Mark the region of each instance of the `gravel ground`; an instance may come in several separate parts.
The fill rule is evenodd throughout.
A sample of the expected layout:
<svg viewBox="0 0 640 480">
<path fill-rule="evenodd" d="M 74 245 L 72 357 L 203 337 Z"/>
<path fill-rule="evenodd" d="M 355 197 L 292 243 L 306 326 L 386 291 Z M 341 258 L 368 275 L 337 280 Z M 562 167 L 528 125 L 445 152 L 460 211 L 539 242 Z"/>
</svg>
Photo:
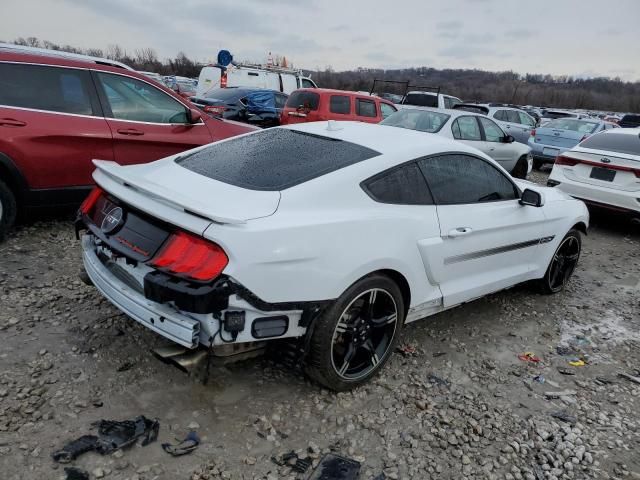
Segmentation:
<svg viewBox="0 0 640 480">
<path fill-rule="evenodd" d="M 349 393 L 333 394 L 306 380 L 302 374 L 268 357 L 212 370 L 207 386 L 155 358 L 149 350 L 166 342 L 122 315 L 94 290 L 78 281 L 81 260 L 70 220 L 45 220 L 17 229 L 0 248 L 0 470 L 2 479 L 64 479 L 63 466 L 52 462 L 51 453 L 76 437 L 96 432 L 90 425 L 99 419 L 130 419 L 142 414 L 160 421 L 159 441 L 102 456 L 90 451 L 72 463 L 88 471 L 92 479 L 300 479 L 308 477 L 272 460 L 292 450 L 315 463 L 327 452 L 335 452 L 362 462 L 361 479 L 525 479 L 640 478 L 640 385 L 619 376 L 620 371 L 640 376 L 640 227 L 624 220 L 597 215 L 585 240 L 581 262 L 566 292 L 553 296 L 541 296 L 530 286 L 519 286 L 410 325 L 403 330 L 402 344 L 415 347 L 415 353 L 396 354 L 375 381 Z M 201 436 L 202 444 L 190 456 L 170 457 L 159 444 L 183 438 L 192 428 Z M 538 363 L 522 361 L 517 355 L 530 350 L 542 360 Z M 574 367 L 568 363 L 580 357 L 588 364 Z M 534 173 L 534 181 L 545 182 L 546 174 Z"/>
</svg>

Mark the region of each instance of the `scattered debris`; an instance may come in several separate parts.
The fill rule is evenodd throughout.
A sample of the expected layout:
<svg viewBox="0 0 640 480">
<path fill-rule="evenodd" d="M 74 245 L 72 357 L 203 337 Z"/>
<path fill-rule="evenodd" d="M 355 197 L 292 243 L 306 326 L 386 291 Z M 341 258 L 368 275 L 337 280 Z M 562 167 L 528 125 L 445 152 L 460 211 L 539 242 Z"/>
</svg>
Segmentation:
<svg viewBox="0 0 640 480">
<path fill-rule="evenodd" d="M 398 347 L 397 347 L 396 351 L 404 356 L 414 356 L 418 355 L 418 352 L 416 347 L 412 345 L 408 344 L 404 344 Z"/>
<path fill-rule="evenodd" d="M 575 390 L 562 390 L 564 391 L 552 392 L 545 392 L 544 395 L 547 399 L 558 399 L 562 397 L 566 397 L 578 394 Z"/>
<path fill-rule="evenodd" d="M 581 367 L 586 365 L 586 363 L 583 359 L 579 358 L 577 358 L 572 360 L 571 360 L 567 363 L 570 363 L 568 364 L 574 367 Z"/>
<path fill-rule="evenodd" d="M 575 371 L 569 369 L 563 368 L 558 368 L 558 371 L 560 374 L 572 376 L 576 375 Z"/>
<path fill-rule="evenodd" d="M 448 387 L 451 384 L 448 381 L 430 372 L 427 376 L 427 380 L 432 384 Z"/>
<path fill-rule="evenodd" d="M 625 373 L 622 372 L 617 375 L 628 380 L 634 383 L 639 384 L 640 384 L 640 376 L 635 376 Z"/>
<path fill-rule="evenodd" d="M 433 357 L 436 358 L 443 356 L 447 354 L 448 353 L 443 351 L 433 352 Z"/>
<path fill-rule="evenodd" d="M 95 451 L 101 454 L 108 454 L 131 445 L 142 437 L 142 446 L 147 445 L 157 439 L 159 428 L 159 420 L 150 420 L 142 415 L 133 420 L 118 421 L 102 420 L 91 425 L 97 427 L 99 436 L 91 435 L 84 435 L 70 442 L 61 449 L 52 454 L 53 460 L 60 463 L 68 463 L 83 453 L 90 451 Z"/>
<path fill-rule="evenodd" d="M 574 425 L 577 421 L 576 417 L 562 411 L 559 411 L 555 412 L 551 412 L 550 414 L 551 416 L 560 420 L 566 423 L 571 423 L 569 424 Z"/>
<path fill-rule="evenodd" d="M 540 363 L 541 359 L 532 352 L 525 352 L 523 353 L 518 355 L 518 359 L 522 361 L 534 363 Z"/>
<path fill-rule="evenodd" d="M 66 476 L 66 480 L 89 480 L 90 478 L 88 472 L 80 468 L 74 467 L 65 467 L 64 472 L 65 470 Z"/>
<path fill-rule="evenodd" d="M 311 467 L 312 463 L 312 459 L 307 457 L 301 458 L 294 450 L 279 456 L 272 456 L 271 461 L 275 464 L 279 466 L 288 466 L 294 471 L 300 473 L 304 473 Z"/>
<path fill-rule="evenodd" d="M 197 448 L 200 443 L 200 439 L 195 431 L 190 431 L 184 439 L 177 444 L 174 445 L 167 443 L 160 444 L 163 450 L 173 456 L 180 456 L 188 454 L 197 449 Z"/>
<path fill-rule="evenodd" d="M 542 375 L 537 375 L 533 377 L 533 380 L 537 382 L 537 383 L 544 384 L 545 382 L 545 377 Z"/>
<path fill-rule="evenodd" d="M 557 355 L 558 354 L 562 356 L 572 355 L 576 355 L 576 351 L 572 348 L 568 346 L 564 345 L 558 345 L 556 348 Z"/>
<path fill-rule="evenodd" d="M 358 479 L 361 466 L 360 462 L 334 454 L 330 453 L 324 456 L 308 480 L 356 480 Z"/>
<path fill-rule="evenodd" d="M 118 372 L 123 372 L 131 369 L 134 365 L 134 363 L 130 361 L 126 361 L 120 365 L 116 370 Z"/>
</svg>

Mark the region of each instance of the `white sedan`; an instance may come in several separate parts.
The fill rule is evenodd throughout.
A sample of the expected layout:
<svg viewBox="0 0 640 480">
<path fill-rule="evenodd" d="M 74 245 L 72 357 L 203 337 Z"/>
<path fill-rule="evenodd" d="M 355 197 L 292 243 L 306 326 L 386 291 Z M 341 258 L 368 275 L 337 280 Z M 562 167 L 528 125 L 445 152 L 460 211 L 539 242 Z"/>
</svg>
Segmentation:
<svg viewBox="0 0 640 480">
<path fill-rule="evenodd" d="M 157 333 L 191 350 L 221 355 L 253 351 L 270 341 L 286 339 L 296 344 L 309 374 L 324 386 L 341 391 L 365 382 L 387 362 L 403 325 L 525 281 L 536 279 L 547 293 L 563 289 L 579 260 L 582 233 L 588 228 L 588 213 L 584 204 L 555 189 L 515 181 L 501 166 L 477 150 L 439 136 L 386 126 L 330 121 L 275 128 L 228 139 L 148 164 L 123 166 L 107 161 L 96 161 L 95 180 L 98 186 L 80 208 L 77 227 L 85 232 L 82 238 L 84 266 L 94 285 L 120 310 Z"/>
<path fill-rule="evenodd" d="M 576 146 L 557 157 L 547 184 L 594 205 L 630 213 L 636 217 L 640 216 L 640 128 L 616 128 L 589 137 Z"/>
<path fill-rule="evenodd" d="M 498 124 L 484 115 L 463 110 L 451 110 L 413 107 L 399 110 L 383 120 L 380 124 L 436 134 L 459 141 L 467 145 L 478 149 L 496 161 L 516 178 L 525 179 L 532 169 L 533 161 L 530 146 L 515 142 L 514 137 L 505 133 Z"/>
</svg>

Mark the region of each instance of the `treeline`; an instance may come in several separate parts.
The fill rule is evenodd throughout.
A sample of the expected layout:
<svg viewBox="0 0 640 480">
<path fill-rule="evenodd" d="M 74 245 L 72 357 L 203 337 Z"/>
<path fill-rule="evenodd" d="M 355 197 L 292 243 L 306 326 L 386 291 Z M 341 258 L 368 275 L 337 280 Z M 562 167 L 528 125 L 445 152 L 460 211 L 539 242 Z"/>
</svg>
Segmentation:
<svg viewBox="0 0 640 480">
<path fill-rule="evenodd" d="M 622 112 L 640 112 L 640 82 L 625 82 L 618 78 L 603 77 L 599 78 L 581 79 L 571 77 L 534 74 L 521 75 L 513 72 L 491 72 L 479 70 L 460 70 L 446 69 L 440 70 L 424 67 L 393 70 L 365 69 L 337 72 L 329 67 L 322 71 L 311 71 L 312 78 L 320 87 L 360 91 L 370 91 L 374 79 L 408 81 L 410 85 L 440 87 L 442 92 L 456 96 L 466 101 L 499 102 L 560 108 L 575 108 Z M 130 52 L 118 45 L 109 45 L 106 49 L 94 48 L 79 48 L 69 45 L 63 45 L 32 37 L 20 37 L 12 42 L 17 44 L 103 57 L 122 62 L 138 70 L 155 72 L 164 75 L 176 75 L 190 77 L 197 77 L 202 66 L 188 57 L 184 52 L 178 53 L 175 57 L 161 60 L 153 48 L 141 48 Z M 391 84 L 380 85 L 376 92 L 403 93 L 403 87 Z"/>
<path fill-rule="evenodd" d="M 411 85 L 420 86 L 440 87 L 442 93 L 453 95 L 467 101 L 495 102 L 563 108 L 573 108 L 620 112 L 640 112 L 640 82 L 625 82 L 618 78 L 599 78 L 581 79 L 564 76 L 557 76 L 533 74 L 522 75 L 512 72 L 491 72 L 479 70 L 457 70 L 449 69 L 439 70 L 425 67 L 395 70 L 361 69 L 350 71 L 336 72 L 329 68 L 323 71 L 313 72 L 312 77 L 317 84 L 327 88 L 361 91 L 369 91 L 373 84 L 374 79 L 408 81 Z M 404 87 L 391 84 L 381 84 L 375 88 L 378 92 L 403 93 Z"/>
<path fill-rule="evenodd" d="M 150 48 L 135 49 L 132 53 L 115 44 L 109 45 L 106 49 L 96 48 L 78 48 L 74 46 L 58 44 L 45 40 L 41 40 L 35 37 L 21 37 L 10 43 L 27 46 L 57 50 L 106 58 L 124 63 L 137 70 L 154 72 L 164 75 L 175 75 L 189 77 L 198 77 L 202 66 L 188 58 L 184 52 L 180 52 L 173 58 L 160 60 L 154 49 Z"/>
</svg>

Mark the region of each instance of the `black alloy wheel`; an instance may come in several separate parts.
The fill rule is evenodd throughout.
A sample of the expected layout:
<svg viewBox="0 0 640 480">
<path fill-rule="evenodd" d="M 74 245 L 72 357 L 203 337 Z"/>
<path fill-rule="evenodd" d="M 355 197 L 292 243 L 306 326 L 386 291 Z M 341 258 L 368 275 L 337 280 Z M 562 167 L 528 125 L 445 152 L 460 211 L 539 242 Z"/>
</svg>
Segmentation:
<svg viewBox="0 0 640 480">
<path fill-rule="evenodd" d="M 310 331 L 311 338 L 306 365 L 306 372 L 318 382 L 332 390 L 341 391 L 353 388 L 364 383 L 378 372 L 390 357 L 404 322 L 405 310 L 402 293 L 396 283 L 384 275 L 375 274 L 360 280 L 350 287 L 315 323 Z"/>
<path fill-rule="evenodd" d="M 564 289 L 574 271 L 579 259 L 581 251 L 581 237 L 579 231 L 572 229 L 563 239 L 554 254 L 549 265 L 545 276 L 542 280 L 542 284 L 543 290 L 547 293 L 556 293 Z"/>
</svg>

